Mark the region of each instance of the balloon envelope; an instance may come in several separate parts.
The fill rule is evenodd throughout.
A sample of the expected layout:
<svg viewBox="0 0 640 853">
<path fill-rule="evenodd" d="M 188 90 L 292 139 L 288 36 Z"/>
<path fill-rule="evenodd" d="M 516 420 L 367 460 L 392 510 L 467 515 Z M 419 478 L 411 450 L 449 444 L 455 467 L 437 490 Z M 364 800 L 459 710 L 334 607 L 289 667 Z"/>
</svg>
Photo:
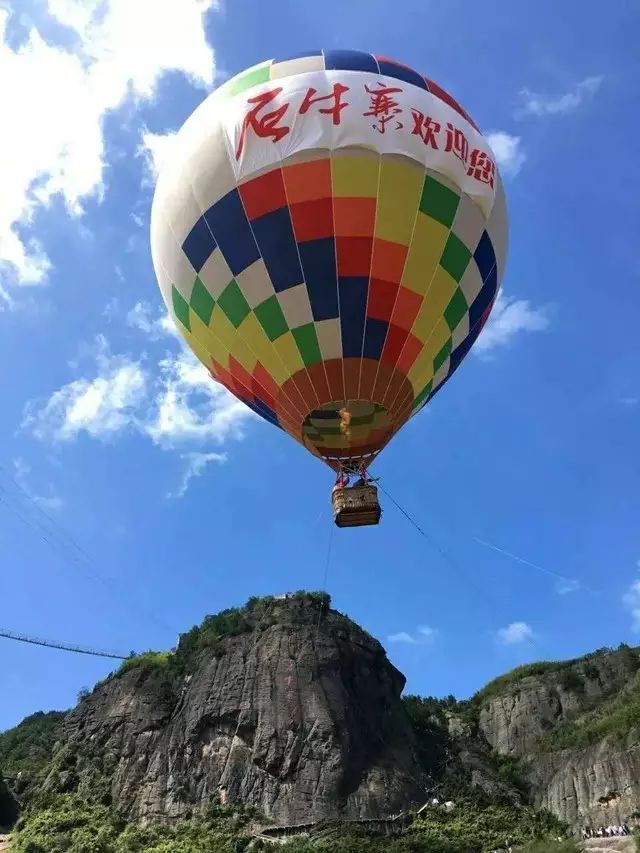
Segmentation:
<svg viewBox="0 0 640 853">
<path fill-rule="evenodd" d="M 213 377 L 269 422 L 283 429 L 334 468 L 343 463 L 368 465 L 396 432 L 446 383 L 476 340 L 494 303 L 505 262 L 507 227 L 504 193 L 493 153 L 472 119 L 445 90 L 412 69 L 383 57 L 351 51 L 322 51 L 260 64 L 226 82 L 197 108 L 174 139 L 171 155 L 159 178 L 152 209 L 151 237 L 154 266 L 166 305 L 180 332 Z"/>
</svg>

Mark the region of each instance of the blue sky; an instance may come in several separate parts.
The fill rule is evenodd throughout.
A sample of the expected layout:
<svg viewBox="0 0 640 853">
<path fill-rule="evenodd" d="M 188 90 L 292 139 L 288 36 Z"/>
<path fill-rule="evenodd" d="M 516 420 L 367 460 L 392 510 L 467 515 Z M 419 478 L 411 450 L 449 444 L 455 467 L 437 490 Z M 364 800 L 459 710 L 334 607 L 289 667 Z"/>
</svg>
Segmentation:
<svg viewBox="0 0 640 853">
<path fill-rule="evenodd" d="M 529 659 L 570 656 L 622 641 L 636 642 L 640 623 L 640 547 L 638 527 L 640 395 L 638 215 L 640 180 L 633 157 L 639 122 L 628 105 L 639 102 L 638 14 L 623 3 L 606 12 L 591 2 L 528 2 L 509 9 L 493 0 L 480 7 L 465 0 L 325 1 L 321 6 L 300 2 L 236 0 L 214 8 L 208 0 L 30 0 L 0 5 L 0 76 L 14 82 L 0 93 L 2 111 L 0 232 L 0 626 L 17 632 L 124 651 L 172 647 L 178 634 L 210 613 L 260 594 L 324 586 L 336 605 L 382 641 L 413 692 L 467 696 L 494 675 Z M 262 59 L 316 46 L 372 50 L 415 66 L 450 90 L 491 136 L 505 179 L 512 235 L 501 299 L 478 345 L 450 383 L 384 452 L 374 472 L 429 535 L 425 540 L 386 499 L 383 522 L 378 529 L 332 532 L 328 501 L 331 473 L 281 433 L 253 416 L 199 373 L 165 323 L 147 242 L 154 165 L 162 158 L 163 144 L 215 84 Z M 0 730 L 38 709 L 64 708 L 113 667 L 109 662 L 0 641 Z"/>
</svg>

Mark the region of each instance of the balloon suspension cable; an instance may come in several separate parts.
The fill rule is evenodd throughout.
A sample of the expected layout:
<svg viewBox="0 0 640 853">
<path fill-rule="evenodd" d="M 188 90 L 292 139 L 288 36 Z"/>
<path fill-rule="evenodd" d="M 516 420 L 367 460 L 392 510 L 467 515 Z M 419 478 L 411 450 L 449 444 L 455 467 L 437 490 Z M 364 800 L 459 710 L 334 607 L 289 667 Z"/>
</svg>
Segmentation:
<svg viewBox="0 0 640 853">
<path fill-rule="evenodd" d="M 440 555 L 445 562 L 449 565 L 453 572 L 459 576 L 466 573 L 462 572 L 450 553 L 446 550 L 425 531 L 420 525 L 395 499 L 381 483 L 379 477 L 375 481 L 380 489 L 411 524 L 431 545 Z M 496 602 L 489 600 L 486 590 L 478 586 L 473 579 L 467 576 L 467 582 L 475 589 L 477 593 L 489 606 L 497 614 Z"/>
<path fill-rule="evenodd" d="M 327 592 L 326 588 L 327 584 L 331 558 L 334 527 L 332 524 L 330 528 L 326 559 L 325 561 L 323 579 L 321 589 L 322 592 Z M 317 640 L 321 618 L 322 617 L 323 605 L 322 601 L 320 601 L 319 606 L 318 618 L 316 626 L 315 638 L 314 643 Z"/>
</svg>

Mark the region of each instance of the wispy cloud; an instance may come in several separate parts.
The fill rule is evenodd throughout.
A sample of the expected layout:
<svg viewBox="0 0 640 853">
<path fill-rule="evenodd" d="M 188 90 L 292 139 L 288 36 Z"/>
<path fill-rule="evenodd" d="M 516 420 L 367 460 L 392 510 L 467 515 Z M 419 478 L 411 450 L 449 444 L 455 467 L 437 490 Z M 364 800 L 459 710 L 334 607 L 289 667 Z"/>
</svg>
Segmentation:
<svg viewBox="0 0 640 853">
<path fill-rule="evenodd" d="M 33 489 L 30 485 L 29 480 L 31 473 L 31 467 L 21 458 L 15 458 L 13 465 L 15 482 L 27 498 L 42 509 L 49 512 L 56 512 L 62 509 L 64 503 L 62 499 L 55 493 L 54 488 L 50 486 L 46 495 L 40 494 Z"/>
<path fill-rule="evenodd" d="M 138 156 L 142 157 L 145 164 L 146 172 L 146 179 L 148 183 L 153 184 L 157 178 L 162 168 L 170 159 L 173 148 L 175 143 L 176 133 L 172 132 L 164 134 L 157 134 L 145 131 L 142 136 L 142 142 L 138 149 Z"/>
<path fill-rule="evenodd" d="M 212 441 L 219 444 L 230 438 L 243 438 L 245 423 L 258 417 L 221 385 L 213 380 L 203 366 L 188 351 L 184 350 L 176 356 L 170 355 L 160 362 L 160 376 L 156 386 L 151 409 L 146 416 L 143 429 L 155 443 L 168 447 L 194 441 L 199 442 Z"/>
<path fill-rule="evenodd" d="M 505 175 L 514 176 L 520 171 L 526 159 L 521 142 L 521 137 L 512 135 L 504 131 L 491 131 L 486 136 L 487 140 L 492 149 L 499 167 Z"/>
<path fill-rule="evenodd" d="M 202 475 L 209 464 L 213 462 L 222 464 L 226 462 L 227 458 L 225 454 L 217 453 L 191 452 L 193 453 L 182 454 L 181 459 L 185 462 L 185 466 L 179 486 L 174 492 L 168 492 L 166 497 L 169 499 L 181 499 L 186 493 L 192 480 Z"/>
<path fill-rule="evenodd" d="M 127 312 L 125 320 L 127 326 L 145 334 L 151 341 L 156 341 L 168 335 L 181 339 L 175 325 L 166 311 L 157 312 L 147 303 L 143 301 L 137 303 Z"/>
<path fill-rule="evenodd" d="M 475 353 L 486 357 L 496 349 L 510 344 L 515 337 L 522 332 L 536 332 L 546 330 L 550 324 L 550 316 L 548 307 L 533 307 L 529 301 L 505 296 L 501 289 L 488 320 L 473 348 Z"/>
<path fill-rule="evenodd" d="M 416 645 L 426 645 L 432 643 L 435 639 L 437 634 L 437 630 L 427 625 L 420 625 L 412 634 L 406 631 L 402 631 L 389 635 L 386 640 L 390 643 L 394 643 Z"/>
<path fill-rule="evenodd" d="M 90 378 L 80 378 L 72 381 L 55 391 L 43 405 L 33 402 L 27 405 L 23 426 L 29 430 L 39 439 L 66 442 L 76 438 L 83 432 L 94 438 L 107 439 L 132 427 L 137 423 L 137 412 L 147 396 L 147 376 L 141 363 L 127 356 L 112 354 L 106 338 L 100 334 L 96 340 L 94 353 L 96 374 Z"/>
<path fill-rule="evenodd" d="M 516 113 L 516 117 L 529 116 L 541 117 L 553 115 L 566 114 L 574 111 L 587 99 L 593 96 L 599 89 L 603 81 L 603 76 L 589 76 L 577 83 L 571 90 L 555 95 L 537 93 L 527 88 L 522 89 L 520 93 L 521 104 Z"/>
<path fill-rule="evenodd" d="M 576 579 L 561 578 L 556 582 L 555 591 L 560 595 L 567 595 L 581 590 L 581 583 Z"/>
<path fill-rule="evenodd" d="M 33 401 L 27 405 L 23 426 L 38 438 L 58 443 L 75 440 L 83 433 L 93 438 L 105 440 L 133 431 L 149 437 L 153 442 L 166 448 L 178 447 L 186 444 L 212 442 L 219 445 L 230 438 L 239 439 L 243 437 L 245 424 L 256 417 L 252 411 L 214 380 L 189 351 L 182 349 L 176 353 L 168 353 L 159 363 L 158 373 L 147 360 L 112 353 L 107 339 L 99 335 L 93 349 L 93 375 L 73 380 L 56 391 L 45 401 Z"/>
<path fill-rule="evenodd" d="M 521 621 L 517 621 L 511 623 L 507 626 L 498 630 L 497 635 L 498 642 L 503 645 L 518 645 L 532 642 L 535 637 L 533 630 L 528 623 Z"/>
<path fill-rule="evenodd" d="M 75 0 L 48 0 L 47 13 L 76 37 L 70 46 L 63 47 L 48 40 L 32 26 L 24 43 L 14 49 L 7 37 L 8 10 L 0 8 L 0 67 L 12 86 L 3 86 L 0 95 L 3 129 L 0 141 L 0 161 L 12 167 L 4 170 L 0 203 L 0 269 L 5 283 L 0 298 L 6 305 L 11 284 L 36 284 L 45 280 L 52 264 L 32 228 L 34 213 L 60 195 L 71 216 L 81 216 L 85 199 L 103 197 L 105 157 L 103 118 L 130 98 L 135 103 L 153 98 L 159 78 L 167 71 L 180 71 L 196 84 L 210 86 L 214 80 L 215 57 L 205 37 L 204 17 L 216 0 L 109 0 L 80 3 Z M 131 35 L 144 32 L 143 41 Z"/>
<path fill-rule="evenodd" d="M 389 635 L 387 638 L 388 642 L 393 643 L 415 644 L 417 642 L 412 635 L 407 632 L 402 631 L 397 633 Z"/>
</svg>

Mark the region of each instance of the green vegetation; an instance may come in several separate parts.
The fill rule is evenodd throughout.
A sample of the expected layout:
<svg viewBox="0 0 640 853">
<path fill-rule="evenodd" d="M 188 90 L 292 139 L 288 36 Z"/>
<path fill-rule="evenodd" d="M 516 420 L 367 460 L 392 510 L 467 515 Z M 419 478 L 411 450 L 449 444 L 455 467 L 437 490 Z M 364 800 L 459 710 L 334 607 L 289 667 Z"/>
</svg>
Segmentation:
<svg viewBox="0 0 640 853">
<path fill-rule="evenodd" d="M 58 737 L 61 722 L 65 715 L 63 712 L 54 712 L 47 713 L 39 712 L 26 718 L 16 727 L 0 734 L 0 767 L 5 776 L 12 779 L 12 789 L 20 796 L 29 788 L 50 761 L 54 745 Z M 15 778 L 20 774 L 20 779 Z"/>
<path fill-rule="evenodd" d="M 595 743 L 608 736 L 613 736 L 622 739 L 626 738 L 632 728 L 640 729 L 640 674 L 637 674 L 628 688 L 617 696 L 602 704 L 590 712 L 566 721 L 547 735 L 541 747 L 549 751 L 571 748 L 584 747 Z"/>
<path fill-rule="evenodd" d="M 140 654 L 131 656 L 123 662 L 118 671 L 121 674 L 133 669 L 163 669 L 168 666 L 172 662 L 173 653 L 169 652 L 157 652 L 151 650 Z"/>
<path fill-rule="evenodd" d="M 494 679 L 478 692 L 471 701 L 478 706 L 495 696 L 514 690 L 523 679 L 528 677 L 546 675 L 550 673 L 558 673 L 558 683 L 567 690 L 583 691 L 585 678 L 596 679 L 600 673 L 593 660 L 611 653 L 615 650 L 606 646 L 582 657 L 563 661 L 542 661 L 520 666 Z M 621 643 L 616 651 L 622 658 L 625 668 L 632 674 L 640 670 L 640 653 L 626 644 Z"/>
<path fill-rule="evenodd" d="M 207 615 L 201 624 L 180 635 L 177 648 L 171 652 L 158 652 L 150 651 L 137 655 L 133 655 L 123 662 L 116 674 L 118 676 L 133 669 L 140 669 L 146 672 L 163 670 L 170 674 L 182 675 L 191 671 L 200 654 L 206 649 L 211 655 L 221 651 L 220 641 L 225 637 L 236 636 L 256 630 L 264 630 L 279 621 L 275 612 L 280 600 L 272 596 L 260 597 L 251 597 L 243 607 L 226 609 L 214 615 Z M 302 620 L 306 619 L 311 623 L 318 618 L 318 614 L 326 614 L 330 607 L 331 599 L 327 593 L 301 590 L 288 596 L 288 601 L 304 600 L 313 605 L 298 617 Z"/>
<path fill-rule="evenodd" d="M 46 808 L 18 821 L 12 846 L 12 853 L 212 853 L 240 853 L 248 841 L 240 838 L 240 831 L 251 818 L 252 810 L 233 810 L 215 807 L 201 817 L 168 825 L 152 825 L 145 827 L 129 825 L 106 806 L 89 802 L 76 795 L 60 795 Z"/>
<path fill-rule="evenodd" d="M 12 853 L 212 853 L 239 853 L 249 846 L 250 834 L 245 831 L 255 814 L 251 809 L 235 809 L 228 807 L 212 807 L 203 815 L 169 824 L 153 824 L 143 827 L 128 824 L 107 806 L 88 801 L 77 795 L 66 794 L 50 799 L 47 807 L 20 820 L 17 826 Z M 547 837 L 557 837 L 564 830 L 556 819 L 544 812 L 535 812 L 532 808 L 479 804 L 472 800 L 460 800 L 452 813 L 440 808 L 428 808 L 401 836 L 385 837 L 354 827 L 335 825 L 319 831 L 319 837 L 292 839 L 286 848 L 289 853 L 479 853 L 512 844 L 523 844 Z M 575 848 L 555 843 L 551 849 L 541 845 L 530 847 L 531 853 L 547 853 L 547 849 L 560 853 L 574 853 Z M 272 845 L 257 841 L 253 843 L 252 850 L 273 849 Z"/>
</svg>

